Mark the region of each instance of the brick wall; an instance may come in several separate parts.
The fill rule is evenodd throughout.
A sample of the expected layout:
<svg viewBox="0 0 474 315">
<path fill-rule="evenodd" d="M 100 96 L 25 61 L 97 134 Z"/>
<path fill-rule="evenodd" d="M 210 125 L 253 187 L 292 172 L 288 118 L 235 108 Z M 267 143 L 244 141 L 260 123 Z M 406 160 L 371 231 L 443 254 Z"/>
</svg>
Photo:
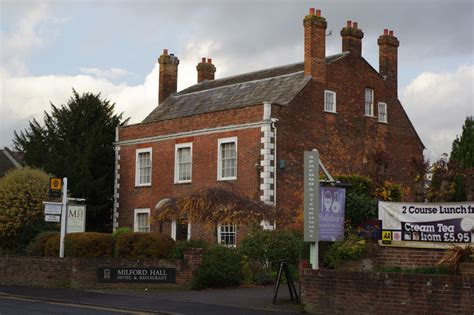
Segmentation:
<svg viewBox="0 0 474 315">
<path fill-rule="evenodd" d="M 474 309 L 474 277 L 449 276 L 445 275 L 421 275 L 394 273 L 369 273 L 361 272 L 321 271 L 305 269 L 301 281 L 301 297 L 306 311 L 312 314 L 436 314 L 471 314 Z"/>
<path fill-rule="evenodd" d="M 0 268 L 2 271 L 2 277 L 0 277 L 0 284 L 5 285 L 17 285 L 51 287 L 92 288 L 138 288 L 145 287 L 149 288 L 167 286 L 174 286 L 173 284 L 145 283 L 101 283 L 97 282 L 97 269 L 106 267 L 115 268 L 121 267 L 136 268 L 152 268 L 156 267 L 171 268 L 176 268 L 176 285 L 181 286 L 190 286 L 192 279 L 192 275 L 202 261 L 202 250 L 198 249 L 192 249 L 184 252 L 184 259 L 180 260 L 154 259 L 118 259 L 96 258 L 72 258 L 42 257 L 16 256 L 0 256 Z"/>
<path fill-rule="evenodd" d="M 162 198 L 176 197 L 194 191 L 209 187 L 218 186 L 237 192 L 255 199 L 259 198 L 260 189 L 259 184 L 259 170 L 256 166 L 260 162 L 261 134 L 260 126 L 253 128 L 193 136 L 161 141 L 138 144 L 122 145 L 120 149 L 119 172 L 119 196 L 116 200 L 119 205 L 118 227 L 133 227 L 134 217 L 134 209 L 141 208 L 150 208 L 152 217 L 151 224 L 152 231 L 159 231 L 159 223 L 153 219 L 155 211 L 155 206 Z M 199 119 L 186 118 L 169 121 L 132 126 L 120 129 L 120 140 L 132 139 L 136 137 L 144 137 L 204 128 L 255 121 L 261 121 L 263 116 L 262 105 L 235 111 L 231 111 L 216 113 L 212 115 L 201 115 Z M 222 181 L 217 181 L 218 138 L 237 137 L 237 149 L 238 155 L 236 180 Z M 186 142 L 192 142 L 192 183 L 174 184 L 175 144 Z M 135 177 L 136 149 L 152 147 L 152 186 L 140 187 L 135 187 Z M 193 239 L 200 238 L 214 240 L 215 230 L 209 232 L 203 224 L 191 222 L 191 234 Z M 163 233 L 170 234 L 170 226 L 166 222 L 163 226 Z M 238 232 L 238 240 L 244 235 Z"/>
<path fill-rule="evenodd" d="M 295 195 L 302 191 L 303 179 L 303 152 L 315 148 L 319 150 L 321 159 L 331 174 L 360 174 L 372 177 L 377 182 L 382 184 L 385 179 L 402 184 L 405 200 L 414 200 L 416 188 L 414 184 L 417 169 L 414 160 L 422 160 L 423 147 L 410 123 L 402 106 L 398 100 L 387 87 L 381 76 L 362 58 L 349 55 L 327 66 L 327 82 L 324 84 L 312 81 L 302 90 L 289 106 L 274 106 L 273 113 L 279 119 L 277 144 L 278 150 L 277 160 L 285 160 L 287 167 L 278 170 L 277 181 L 277 199 L 282 207 L 289 207 L 295 203 Z M 336 92 L 336 113 L 324 112 L 324 89 Z M 374 117 L 365 116 L 365 88 L 374 89 Z M 388 123 L 378 123 L 378 102 L 386 102 L 388 109 Z"/>
<path fill-rule="evenodd" d="M 431 266 L 435 266 L 437 262 L 439 262 L 445 254 L 446 250 L 440 249 L 430 249 L 408 248 L 386 247 L 379 247 L 374 254 L 374 260 L 376 261 L 376 265 L 381 268 L 390 267 L 399 267 L 403 269 Z"/>
</svg>

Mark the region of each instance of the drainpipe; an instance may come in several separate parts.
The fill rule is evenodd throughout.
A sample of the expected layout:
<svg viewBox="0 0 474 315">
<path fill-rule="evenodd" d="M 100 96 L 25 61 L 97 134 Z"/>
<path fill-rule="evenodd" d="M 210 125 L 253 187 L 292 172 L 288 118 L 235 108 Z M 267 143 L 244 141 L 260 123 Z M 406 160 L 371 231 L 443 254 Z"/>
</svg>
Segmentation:
<svg viewBox="0 0 474 315">
<path fill-rule="evenodd" d="M 277 203 L 277 170 L 279 166 L 278 164 L 277 153 L 277 129 L 276 124 L 279 120 L 276 118 L 271 118 L 271 125 L 272 129 L 274 132 L 274 196 L 273 194 L 274 199 L 274 203 L 275 207 Z M 274 231 L 276 228 L 276 221 L 274 221 L 273 226 Z"/>
</svg>

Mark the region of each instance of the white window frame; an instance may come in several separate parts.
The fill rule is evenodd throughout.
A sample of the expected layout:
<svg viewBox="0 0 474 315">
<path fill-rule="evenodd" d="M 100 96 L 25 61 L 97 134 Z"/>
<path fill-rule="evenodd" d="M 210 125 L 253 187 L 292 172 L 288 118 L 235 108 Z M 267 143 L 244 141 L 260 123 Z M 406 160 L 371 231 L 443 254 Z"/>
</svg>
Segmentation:
<svg viewBox="0 0 474 315">
<path fill-rule="evenodd" d="M 177 235 L 177 222 L 176 220 L 172 220 L 171 225 L 171 235 L 172 239 L 176 241 Z M 188 222 L 187 229 L 187 241 L 190 241 L 191 239 L 191 222 Z"/>
<path fill-rule="evenodd" d="M 337 113 L 337 111 L 336 92 L 329 90 L 324 90 L 324 111 L 326 112 L 333 113 Z M 329 93 L 333 95 L 333 107 L 334 108 L 330 109 L 326 107 L 327 101 L 327 94 Z"/>
<path fill-rule="evenodd" d="M 237 241 L 237 225 L 235 224 L 222 224 L 224 225 L 218 224 L 217 229 L 218 240 L 218 244 L 223 246 L 230 247 L 236 247 Z M 221 228 L 225 226 L 232 226 L 234 231 L 230 233 L 233 233 L 234 235 L 234 239 L 235 243 L 233 244 L 223 244 L 221 241 L 222 233 Z"/>
<path fill-rule="evenodd" d="M 370 88 L 365 88 L 364 99 L 364 112 L 365 116 L 372 117 L 374 117 L 374 89 Z M 371 101 L 370 103 L 369 112 L 367 111 L 369 102 L 367 100 L 367 92 L 370 91 L 371 98 L 370 101 Z"/>
<path fill-rule="evenodd" d="M 388 123 L 388 108 L 387 104 L 383 102 L 379 102 L 378 105 L 378 121 L 382 123 Z M 384 116 L 382 120 L 381 113 L 381 107 L 384 107 L 384 112 L 383 110 Z"/>
<path fill-rule="evenodd" d="M 174 182 L 175 184 L 182 183 L 191 183 L 192 181 L 192 176 L 193 150 L 193 146 L 192 142 L 188 143 L 180 143 L 175 145 L 175 169 Z M 184 148 L 190 148 L 191 162 L 191 168 L 190 170 L 191 174 L 191 178 L 188 180 L 180 180 L 179 177 L 179 171 L 178 154 L 178 150 Z"/>
<path fill-rule="evenodd" d="M 230 137 L 228 138 L 224 138 L 218 139 L 218 144 L 217 149 L 218 153 L 217 170 L 217 180 L 221 181 L 230 180 L 236 180 L 237 178 L 238 164 L 238 142 L 237 137 Z M 235 161 L 235 176 L 226 177 L 222 177 L 221 173 L 222 167 L 221 145 L 227 143 L 235 143 L 235 150 L 236 154 Z"/>
<path fill-rule="evenodd" d="M 139 231 L 138 220 L 138 214 L 148 214 L 148 231 L 146 232 L 150 232 L 151 231 L 150 220 L 151 219 L 150 214 L 150 208 L 140 208 L 134 210 L 134 232 L 138 232 Z"/>
<path fill-rule="evenodd" d="M 138 187 L 147 186 L 151 186 L 152 182 L 152 172 L 153 166 L 152 161 L 152 149 L 153 148 L 149 147 L 147 148 L 137 149 L 136 152 L 136 157 L 135 164 L 136 168 L 135 177 L 135 186 Z M 139 159 L 139 155 L 143 153 L 150 153 L 150 181 L 146 183 L 140 183 L 140 172 Z"/>
</svg>

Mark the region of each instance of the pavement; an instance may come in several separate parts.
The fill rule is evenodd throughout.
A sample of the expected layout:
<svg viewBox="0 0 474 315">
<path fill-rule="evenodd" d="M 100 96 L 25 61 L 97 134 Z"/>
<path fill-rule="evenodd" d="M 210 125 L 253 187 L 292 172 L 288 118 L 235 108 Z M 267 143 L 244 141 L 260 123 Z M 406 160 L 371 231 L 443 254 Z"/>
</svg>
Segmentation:
<svg viewBox="0 0 474 315">
<path fill-rule="evenodd" d="M 24 302 L 30 301 L 41 301 L 51 304 L 58 304 L 77 307 L 86 307 L 97 310 L 90 314 L 100 314 L 99 310 L 128 313 L 165 314 L 264 314 L 274 315 L 301 313 L 301 306 L 290 300 L 290 296 L 286 285 L 280 285 L 276 305 L 272 304 L 273 294 L 273 286 L 259 287 L 244 287 L 196 291 L 173 288 L 160 289 L 91 291 L 68 289 L 59 289 L 13 286 L 0 286 L 0 300 L 16 300 Z M 4 312 L 0 309 L 0 314 L 15 314 Z M 41 311 L 34 314 L 42 314 Z"/>
</svg>

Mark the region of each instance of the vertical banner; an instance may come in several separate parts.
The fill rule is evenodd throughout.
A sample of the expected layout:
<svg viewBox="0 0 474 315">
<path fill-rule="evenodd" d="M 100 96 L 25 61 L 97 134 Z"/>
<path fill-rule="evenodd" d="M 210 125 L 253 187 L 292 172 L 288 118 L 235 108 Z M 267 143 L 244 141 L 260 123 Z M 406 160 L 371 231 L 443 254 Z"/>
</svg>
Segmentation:
<svg viewBox="0 0 474 315">
<path fill-rule="evenodd" d="M 319 152 L 315 150 L 313 151 L 305 151 L 304 154 L 304 242 L 319 242 L 319 169 Z"/>
<path fill-rule="evenodd" d="M 335 241 L 344 239 L 344 225 L 345 203 L 345 188 L 325 187 L 320 187 L 320 212 L 319 216 L 320 234 L 320 241 Z"/>
</svg>

